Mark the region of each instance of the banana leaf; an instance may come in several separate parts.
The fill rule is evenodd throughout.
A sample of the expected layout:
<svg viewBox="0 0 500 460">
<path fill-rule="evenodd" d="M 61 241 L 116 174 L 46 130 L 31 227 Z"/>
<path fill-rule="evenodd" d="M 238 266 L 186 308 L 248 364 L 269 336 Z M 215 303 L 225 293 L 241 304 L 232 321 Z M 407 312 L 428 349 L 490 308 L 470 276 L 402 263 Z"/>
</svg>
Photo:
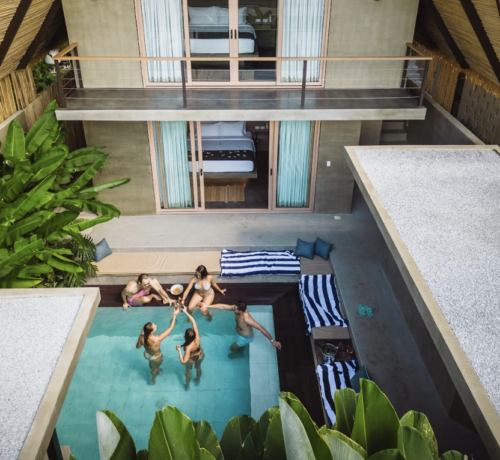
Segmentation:
<svg viewBox="0 0 500 460">
<path fill-rule="evenodd" d="M 397 444 L 398 449 L 406 460 L 432 460 L 432 456 L 425 440 L 421 434 L 415 428 L 408 426 L 400 426 L 398 433 Z"/>
<path fill-rule="evenodd" d="M 282 422 L 283 434 L 287 460 L 323 460 L 323 458 L 315 456 L 314 450 L 305 428 L 300 418 L 288 403 L 287 400 L 280 396 L 279 402 L 280 406 L 280 411 Z M 330 451 L 328 456 L 324 459 L 332 459 L 332 455 Z M 327 446 L 325 442 L 325 447 L 329 450 Z"/>
<path fill-rule="evenodd" d="M 50 218 L 53 214 L 49 211 L 38 211 L 20 220 L 14 224 L 10 226 L 9 230 L 5 238 L 4 244 L 9 246 L 19 239 L 24 235 L 38 228 L 43 225 L 45 221 Z"/>
<path fill-rule="evenodd" d="M 59 136 L 59 133 L 63 123 L 57 122 L 53 127 L 47 137 L 37 150 L 36 155 L 35 153 L 37 159 L 43 156 L 52 148 L 54 143 Z"/>
<path fill-rule="evenodd" d="M 389 450 L 384 450 L 380 451 L 373 455 L 368 458 L 368 460 L 405 460 L 404 456 L 401 453 L 398 449 L 387 449 Z"/>
<path fill-rule="evenodd" d="M 52 234 L 61 230 L 75 220 L 78 216 L 80 212 L 74 211 L 66 211 L 58 214 L 53 214 L 53 217 L 43 224 L 38 230 L 37 235 L 40 239 L 44 239 L 48 237 Z"/>
<path fill-rule="evenodd" d="M 247 435 L 244 441 L 241 449 L 238 455 L 237 460 L 257 460 L 261 458 L 258 454 L 255 444 L 250 431 Z"/>
<path fill-rule="evenodd" d="M 353 449 L 358 452 L 363 459 L 367 459 L 367 454 L 365 450 L 358 444 L 344 434 L 338 431 L 329 429 L 324 425 L 319 431 L 320 435 L 324 437 L 327 442 L 334 455 L 334 459 L 337 458 L 328 439 L 325 437 L 335 437 L 341 440 L 349 445 Z"/>
<path fill-rule="evenodd" d="M 148 460 L 148 451 L 145 449 L 144 449 L 137 452 L 137 460 Z"/>
<path fill-rule="evenodd" d="M 96 418 L 100 460 L 136 460 L 136 451 L 134 442 L 129 432 L 121 420 L 112 412 L 107 410 L 96 411 Z"/>
<path fill-rule="evenodd" d="M 354 422 L 358 397 L 354 390 L 348 388 L 335 391 L 334 396 L 334 401 L 336 413 L 336 430 L 349 437 L 351 436 Z"/>
<path fill-rule="evenodd" d="M 253 418 L 246 415 L 236 417 L 232 417 L 226 426 L 220 441 L 220 446 L 222 450 L 225 460 L 236 460 L 242 448 L 245 439 L 248 434 L 253 428 L 256 422 Z"/>
<path fill-rule="evenodd" d="M 108 157 L 107 155 L 95 148 L 91 149 L 71 156 L 72 157 L 65 161 L 63 166 L 65 169 L 78 168 L 83 166 L 87 166 L 94 163 L 102 158 Z"/>
<path fill-rule="evenodd" d="M 41 249 L 44 245 L 43 240 L 36 240 L 21 247 L 18 246 L 19 249 L 15 249 L 14 252 L 0 262 L 0 278 L 5 276 L 12 271 L 16 263 L 27 262 L 27 257 L 29 261 L 29 259 L 35 255 L 36 251 Z"/>
<path fill-rule="evenodd" d="M 468 460 L 468 456 L 462 454 L 457 451 L 452 450 L 442 454 L 439 458 L 439 460 Z"/>
<path fill-rule="evenodd" d="M 354 422 L 351 438 L 365 449 L 369 456 L 382 450 L 396 448 L 398 438 L 399 420 L 393 406 L 385 395 L 374 382 L 360 378 L 360 384 L 361 390 L 358 397 Z"/>
<path fill-rule="evenodd" d="M 315 458 L 323 460 L 332 459 L 332 454 L 325 441 L 319 433 L 316 425 L 312 420 L 306 409 L 298 399 L 291 393 L 280 392 L 280 409 L 284 433 L 286 427 L 287 421 L 284 417 L 282 408 L 283 404 L 288 404 L 299 418 L 306 433 L 313 450 Z M 285 444 L 287 448 L 287 456 L 288 454 L 288 446 L 286 443 L 286 435 L 285 437 Z"/>
<path fill-rule="evenodd" d="M 179 460 L 181 459 L 200 460 L 200 448 L 196 438 L 194 426 L 192 420 L 174 406 L 166 406 L 161 410 L 156 412 L 155 419 L 152 426 L 148 446 L 148 460 Z"/>
<path fill-rule="evenodd" d="M 55 111 L 48 108 L 46 110 L 38 119 L 31 128 L 26 136 L 26 153 L 30 156 L 40 147 L 50 134 L 54 127 L 58 122 L 56 118 Z"/>
<path fill-rule="evenodd" d="M 10 203 L 20 196 L 18 195 L 23 192 L 32 175 L 31 173 L 24 172 L 20 172 L 0 186 L 0 200 L 4 200 L 4 202 Z"/>
<path fill-rule="evenodd" d="M 59 132 L 59 136 L 58 137 L 54 143 L 54 146 L 60 145 L 64 143 L 67 139 L 70 133 L 70 130 L 66 127 L 63 126 L 60 130 Z"/>
<path fill-rule="evenodd" d="M 57 110 L 58 106 L 57 100 L 54 99 L 48 104 L 43 113 L 47 113 L 50 112 Z"/>
<path fill-rule="evenodd" d="M 3 155 L 6 161 L 11 165 L 26 159 L 25 150 L 25 139 L 23 130 L 20 124 L 17 120 L 13 120 L 9 125 L 9 126 L 5 140 L 5 145 Z"/>
<path fill-rule="evenodd" d="M 69 209 L 69 205 L 82 210 L 88 210 L 102 216 L 120 217 L 120 212 L 114 205 L 106 204 L 96 200 L 92 201 L 80 200 L 72 200 L 62 200 L 56 204 L 57 206 L 61 206 Z"/>
<path fill-rule="evenodd" d="M 221 450 L 218 439 L 216 434 L 209 423 L 205 421 L 199 422 L 194 422 L 195 432 L 196 438 L 201 448 L 205 449 L 217 460 L 225 460 Z"/>
<path fill-rule="evenodd" d="M 203 448 L 200 448 L 199 455 L 200 460 L 215 460 L 215 457 L 207 450 Z"/>
<path fill-rule="evenodd" d="M 366 460 L 367 455 L 363 448 L 343 434 L 337 431 L 325 429 L 320 431 L 320 433 L 330 449 L 334 459 L 351 460 Z M 353 447 L 354 444 L 356 448 Z"/>
<path fill-rule="evenodd" d="M 432 456 L 434 460 L 438 460 L 439 454 L 437 441 L 434 432 L 430 423 L 427 417 L 422 413 L 415 411 L 409 411 L 401 418 L 400 422 L 401 426 L 409 426 L 415 428 L 422 436 L 427 445 Z"/>
<path fill-rule="evenodd" d="M 32 167 L 32 171 L 35 175 L 31 178 L 30 182 L 35 183 L 40 181 L 49 175 L 57 169 L 63 162 L 67 155 L 67 151 L 60 146 L 44 154 L 40 159 L 33 163 Z"/>
<path fill-rule="evenodd" d="M 75 456 L 71 453 L 70 454 L 69 460 L 77 460 Z M 147 460 L 147 458 L 145 459 Z"/>
<path fill-rule="evenodd" d="M 6 208 L 0 213 L 0 219 L 5 219 L 13 221 L 19 220 L 25 216 L 29 212 L 42 206 L 48 202 L 51 198 L 46 195 L 48 194 L 40 194 L 30 195 L 26 194 L 20 196 L 16 201 Z"/>
<path fill-rule="evenodd" d="M 244 442 L 241 454 L 243 459 L 258 458 L 262 458 L 264 452 L 265 442 L 271 420 L 279 411 L 279 407 L 272 407 L 263 413 L 251 431 L 247 436 Z"/>
<path fill-rule="evenodd" d="M 55 201 L 66 199 L 73 195 L 86 185 L 94 176 L 104 164 L 107 158 L 107 156 L 97 161 L 90 166 L 75 182 L 65 189 L 55 194 Z"/>
<path fill-rule="evenodd" d="M 78 223 L 72 225 L 65 228 L 65 230 L 70 231 L 75 231 L 80 232 L 92 227 L 98 224 L 106 222 L 112 219 L 114 217 L 110 216 L 102 216 L 100 217 L 88 220 Z"/>
<path fill-rule="evenodd" d="M 105 147 L 103 146 L 92 146 L 90 147 L 86 147 L 79 149 L 75 150 L 68 155 L 68 159 L 74 158 L 76 156 L 83 153 L 90 152 L 97 150 L 101 151 L 105 149 Z"/>
<path fill-rule="evenodd" d="M 112 189 L 130 182 L 129 178 L 125 179 L 122 179 L 109 182 L 91 187 L 85 188 L 80 191 L 80 195 L 85 195 L 89 194 L 98 193 L 101 191 L 108 189 Z"/>
<path fill-rule="evenodd" d="M 265 440 L 263 458 L 265 460 L 286 460 L 286 455 L 280 411 L 278 409 L 270 421 Z"/>
<path fill-rule="evenodd" d="M 39 275 L 49 273 L 53 271 L 53 267 L 45 264 L 37 263 L 39 264 L 22 267 L 20 271 L 17 273 L 17 277 L 23 279 L 31 279 L 33 275 Z"/>
<path fill-rule="evenodd" d="M 47 193 L 50 188 L 54 182 L 56 178 L 56 174 L 52 174 L 47 177 L 41 182 L 26 194 L 30 196 L 32 195 Z"/>
<path fill-rule="evenodd" d="M 0 282 L 0 288 L 5 289 L 20 289 L 31 288 L 36 286 L 42 283 L 43 279 L 39 278 L 29 279 L 17 279 L 3 278 Z"/>
<path fill-rule="evenodd" d="M 61 271 L 72 273 L 79 273 L 83 272 L 83 267 L 79 264 L 55 252 L 51 249 L 35 254 L 38 258 L 47 264 Z"/>
</svg>

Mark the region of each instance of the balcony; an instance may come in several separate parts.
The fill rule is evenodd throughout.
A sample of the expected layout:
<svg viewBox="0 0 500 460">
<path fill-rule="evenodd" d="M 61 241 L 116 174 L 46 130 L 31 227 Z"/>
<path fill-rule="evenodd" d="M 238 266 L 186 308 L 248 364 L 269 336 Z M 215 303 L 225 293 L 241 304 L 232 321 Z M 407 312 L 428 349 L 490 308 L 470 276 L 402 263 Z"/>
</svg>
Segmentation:
<svg viewBox="0 0 500 460">
<path fill-rule="evenodd" d="M 59 120 L 110 121 L 218 121 L 231 119 L 248 120 L 408 120 L 424 119 L 426 110 L 422 103 L 431 59 L 407 43 L 407 56 L 375 57 L 244 57 L 219 57 L 215 58 L 197 57 L 169 58 L 119 57 L 99 57 L 79 56 L 75 42 L 55 57 L 60 97 L 60 109 L 57 113 Z M 267 61 L 279 69 L 287 60 L 299 64 L 301 74 L 291 83 L 278 83 L 280 76 L 265 84 L 245 81 L 241 62 L 250 67 L 253 61 Z M 130 80 L 129 75 L 142 73 L 142 78 L 148 75 L 148 62 L 166 61 L 176 68 L 177 81 L 165 84 L 142 81 L 138 85 Z M 208 72 L 201 82 L 198 69 L 196 82 L 193 69 L 208 61 L 224 64 L 224 68 L 234 65 L 237 70 Z M 307 69 L 313 66 L 320 68 L 320 77 L 312 82 Z M 99 72 L 112 77 L 112 81 L 101 78 Z M 238 86 L 229 82 L 239 79 Z"/>
</svg>

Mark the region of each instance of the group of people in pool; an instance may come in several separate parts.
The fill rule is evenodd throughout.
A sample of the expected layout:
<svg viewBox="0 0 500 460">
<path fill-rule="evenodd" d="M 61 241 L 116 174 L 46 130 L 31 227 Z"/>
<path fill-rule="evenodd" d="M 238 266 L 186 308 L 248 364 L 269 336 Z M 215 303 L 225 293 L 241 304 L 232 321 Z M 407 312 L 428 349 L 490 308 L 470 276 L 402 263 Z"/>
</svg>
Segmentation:
<svg viewBox="0 0 500 460">
<path fill-rule="evenodd" d="M 208 322 L 212 321 L 212 315 L 209 309 L 229 310 L 234 312 L 236 323 L 236 335 L 234 343 L 230 347 L 229 358 L 233 359 L 243 356 L 244 348 L 251 343 L 254 337 L 252 329 L 258 329 L 270 342 L 276 349 L 281 350 L 281 343 L 275 340 L 264 327 L 254 320 L 247 310 L 247 304 L 243 301 L 237 301 L 234 305 L 224 304 L 213 304 L 216 290 L 224 296 L 227 289 L 221 289 L 207 270 L 205 266 L 201 265 L 196 270 L 181 298 L 176 301 L 170 298 L 157 279 L 144 274 L 128 283 L 122 292 L 123 308 L 127 309 L 131 306 L 138 306 L 146 304 L 155 299 L 171 306 L 175 306 L 172 321 L 170 327 L 160 334 L 156 335 L 158 326 L 151 322 L 145 324 L 137 342 L 136 348 L 145 347 L 144 357 L 149 361 L 151 373 L 151 384 L 155 384 L 163 360 L 163 356 L 160 348 L 161 342 L 173 331 L 177 316 L 181 312 L 187 316 L 192 328 L 185 329 L 184 344 L 176 346 L 180 361 L 186 368 L 186 391 L 190 384 L 192 368 L 195 367 L 196 373 L 195 383 L 198 384 L 202 375 L 201 364 L 205 356 L 201 346 L 200 335 L 193 315 L 196 308 L 200 310 L 201 314 L 208 317 Z M 184 303 L 189 293 L 194 287 L 194 292 L 186 309 Z"/>
</svg>

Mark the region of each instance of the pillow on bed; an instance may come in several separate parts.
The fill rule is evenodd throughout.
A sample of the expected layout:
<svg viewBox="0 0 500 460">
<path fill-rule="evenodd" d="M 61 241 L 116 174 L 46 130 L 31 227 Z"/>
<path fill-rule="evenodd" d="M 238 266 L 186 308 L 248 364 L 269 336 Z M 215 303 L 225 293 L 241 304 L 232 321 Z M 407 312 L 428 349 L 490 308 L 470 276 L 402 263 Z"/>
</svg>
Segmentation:
<svg viewBox="0 0 500 460">
<path fill-rule="evenodd" d="M 240 7 L 242 8 L 238 8 L 238 23 L 241 24 L 246 24 L 247 22 L 247 7 Z"/>
<path fill-rule="evenodd" d="M 218 137 L 220 134 L 220 127 L 218 122 L 202 122 L 201 125 L 201 133 L 202 137 Z"/>
<path fill-rule="evenodd" d="M 189 15 L 189 23 L 192 25 L 218 25 L 218 7 L 213 6 L 211 7 L 188 7 Z"/>
<path fill-rule="evenodd" d="M 219 132 L 221 136 L 241 137 L 245 135 L 246 127 L 246 122 L 242 121 L 240 122 L 220 122 L 219 127 Z"/>
<path fill-rule="evenodd" d="M 218 24 L 221 25 L 229 25 L 229 21 L 228 8 L 220 8 L 219 6 L 218 11 Z M 242 7 L 238 9 L 238 22 L 241 26 L 241 24 L 246 24 L 247 22 L 246 17 L 247 19 L 247 7 Z"/>
</svg>

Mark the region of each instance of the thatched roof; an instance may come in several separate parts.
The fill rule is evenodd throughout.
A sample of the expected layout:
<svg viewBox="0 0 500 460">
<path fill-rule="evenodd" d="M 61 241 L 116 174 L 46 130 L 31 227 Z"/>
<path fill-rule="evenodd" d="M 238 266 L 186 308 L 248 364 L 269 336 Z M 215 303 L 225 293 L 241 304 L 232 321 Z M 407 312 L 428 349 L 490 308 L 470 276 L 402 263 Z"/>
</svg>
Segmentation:
<svg viewBox="0 0 500 460">
<path fill-rule="evenodd" d="M 466 64 L 470 69 L 486 79 L 494 85 L 500 85 L 500 0 L 421 0 L 416 33 L 418 40 L 425 43 L 427 47 L 436 47 L 443 53 L 460 61 L 460 57 L 456 53 L 461 54 Z M 438 18 L 432 12 L 433 6 L 437 10 Z M 457 49 L 453 49 L 453 43 Z"/>
<path fill-rule="evenodd" d="M 1 0 L 0 5 L 0 81 L 19 68 L 24 68 L 35 55 L 49 51 L 56 43 L 64 38 L 66 34 L 64 23 L 64 18 L 61 5 L 61 0 Z"/>
</svg>

